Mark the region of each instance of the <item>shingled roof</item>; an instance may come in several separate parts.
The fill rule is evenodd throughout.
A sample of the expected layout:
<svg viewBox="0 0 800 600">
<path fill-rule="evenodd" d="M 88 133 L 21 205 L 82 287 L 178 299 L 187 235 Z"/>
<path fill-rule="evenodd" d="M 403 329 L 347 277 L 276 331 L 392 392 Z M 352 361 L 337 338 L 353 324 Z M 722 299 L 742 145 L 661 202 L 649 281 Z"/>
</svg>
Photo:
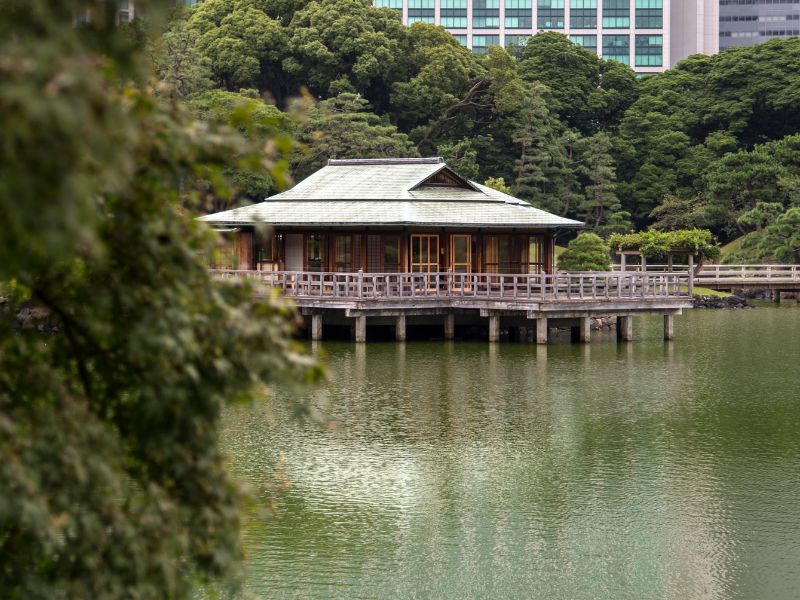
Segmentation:
<svg viewBox="0 0 800 600">
<path fill-rule="evenodd" d="M 200 217 L 214 226 L 238 226 L 263 222 L 277 227 L 382 226 L 416 226 L 506 228 L 513 227 L 548 228 L 581 227 L 583 223 L 557 216 L 534 207 L 522 200 L 463 178 L 447 166 L 440 157 L 420 158 L 329 160 L 327 165 L 290 189 L 269 198 L 264 202 Z"/>
</svg>

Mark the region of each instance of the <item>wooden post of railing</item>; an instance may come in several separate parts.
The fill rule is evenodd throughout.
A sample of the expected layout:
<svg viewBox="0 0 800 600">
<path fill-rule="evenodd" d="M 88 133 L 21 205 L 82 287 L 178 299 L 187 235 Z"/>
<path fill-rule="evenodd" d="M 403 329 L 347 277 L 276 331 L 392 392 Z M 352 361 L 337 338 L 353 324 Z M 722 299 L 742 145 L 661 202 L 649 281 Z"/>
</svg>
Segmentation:
<svg viewBox="0 0 800 600">
<path fill-rule="evenodd" d="M 358 297 L 361 298 L 363 297 L 363 271 L 359 268 L 357 280 L 358 292 Z"/>
<path fill-rule="evenodd" d="M 694 279 L 694 255 L 690 253 L 688 256 L 688 269 L 689 277 L 687 286 L 688 290 L 688 296 L 691 297 L 693 296 Z"/>
</svg>

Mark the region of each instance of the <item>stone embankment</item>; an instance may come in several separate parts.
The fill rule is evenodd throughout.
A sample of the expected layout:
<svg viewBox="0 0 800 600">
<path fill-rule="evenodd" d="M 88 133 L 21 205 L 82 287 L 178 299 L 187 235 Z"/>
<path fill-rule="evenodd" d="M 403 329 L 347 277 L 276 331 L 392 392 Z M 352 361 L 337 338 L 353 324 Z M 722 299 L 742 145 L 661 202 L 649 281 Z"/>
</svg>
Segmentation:
<svg viewBox="0 0 800 600">
<path fill-rule="evenodd" d="M 728 296 L 707 296 L 693 295 L 694 308 L 719 309 L 741 309 L 752 308 L 745 298 L 736 295 Z"/>
</svg>

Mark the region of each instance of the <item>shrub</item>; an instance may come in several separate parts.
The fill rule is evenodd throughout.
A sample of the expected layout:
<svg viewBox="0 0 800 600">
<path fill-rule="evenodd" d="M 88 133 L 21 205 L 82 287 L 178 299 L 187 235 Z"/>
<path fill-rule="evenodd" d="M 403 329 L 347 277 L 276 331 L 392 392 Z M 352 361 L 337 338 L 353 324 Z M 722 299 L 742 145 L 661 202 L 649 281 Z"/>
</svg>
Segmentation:
<svg viewBox="0 0 800 600">
<path fill-rule="evenodd" d="M 568 244 L 566 251 L 558 259 L 558 266 L 560 270 L 569 271 L 609 271 L 611 267 L 610 262 L 609 247 L 604 240 L 594 233 L 582 233 Z"/>
</svg>

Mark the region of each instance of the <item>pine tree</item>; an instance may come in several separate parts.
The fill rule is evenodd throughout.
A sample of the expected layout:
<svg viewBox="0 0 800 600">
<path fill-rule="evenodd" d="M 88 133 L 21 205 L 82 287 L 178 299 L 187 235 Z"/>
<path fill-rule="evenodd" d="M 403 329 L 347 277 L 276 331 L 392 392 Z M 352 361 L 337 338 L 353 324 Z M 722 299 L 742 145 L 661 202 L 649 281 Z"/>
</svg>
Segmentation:
<svg viewBox="0 0 800 600">
<path fill-rule="evenodd" d="M 515 180 L 513 188 L 514 194 L 540 208 L 551 210 L 559 204 L 559 197 L 553 193 L 553 177 L 558 171 L 561 147 L 558 139 L 557 122 L 550 113 L 545 100 L 546 87 L 541 84 L 535 83 L 528 89 L 513 138 L 514 144 L 518 146 L 520 153 L 519 157 L 515 162 Z"/>
<path fill-rule="evenodd" d="M 610 154 L 611 146 L 611 141 L 608 135 L 602 132 L 586 139 L 586 150 L 585 165 L 583 171 L 587 180 L 584 198 L 579 207 L 579 212 L 589 225 L 595 229 L 599 228 L 607 222 L 610 215 L 620 210 L 621 205 L 616 193 L 616 174 L 614 161 Z"/>
</svg>

